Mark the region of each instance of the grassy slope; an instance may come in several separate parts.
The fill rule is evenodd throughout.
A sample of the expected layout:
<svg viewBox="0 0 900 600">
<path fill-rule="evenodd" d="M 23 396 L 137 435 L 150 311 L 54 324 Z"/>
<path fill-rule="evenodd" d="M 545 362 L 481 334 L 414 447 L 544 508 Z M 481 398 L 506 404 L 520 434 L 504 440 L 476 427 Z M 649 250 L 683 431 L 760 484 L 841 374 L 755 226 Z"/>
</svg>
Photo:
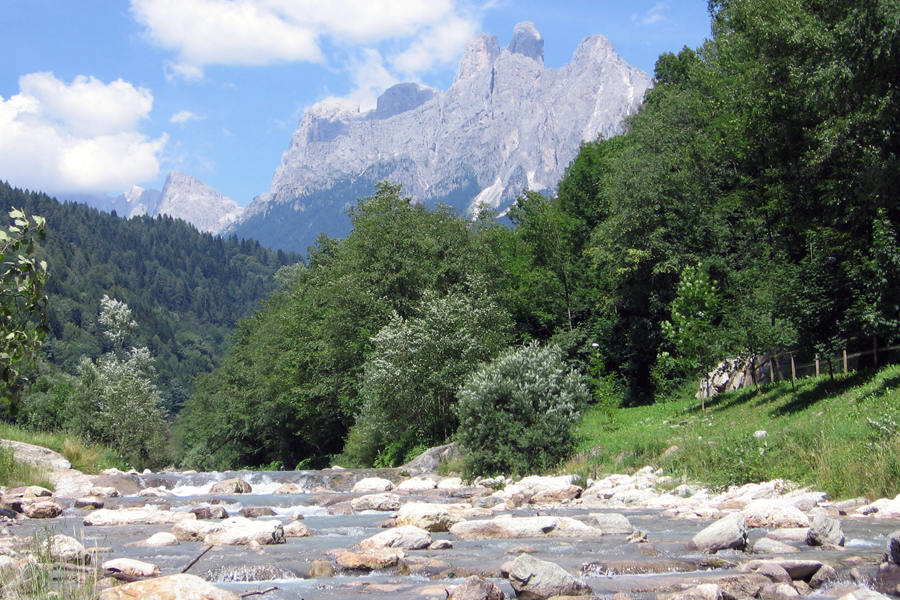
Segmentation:
<svg viewBox="0 0 900 600">
<path fill-rule="evenodd" d="M 782 478 L 828 492 L 833 497 L 893 497 L 900 492 L 900 366 L 892 365 L 875 372 L 866 371 L 836 376 L 833 383 L 828 376 L 798 380 L 793 387 L 789 381 L 724 394 L 707 401 L 706 412 L 701 412 L 699 401 L 691 397 L 697 388 L 686 389 L 682 399 L 646 407 L 605 410 L 597 406 L 586 414 L 578 427 L 582 438 L 578 456 L 568 464 L 568 470 L 595 477 L 606 473 L 621 472 L 651 464 L 682 480 L 698 481 L 716 487 Z M 754 432 L 766 430 L 766 437 L 754 437 Z"/>
</svg>

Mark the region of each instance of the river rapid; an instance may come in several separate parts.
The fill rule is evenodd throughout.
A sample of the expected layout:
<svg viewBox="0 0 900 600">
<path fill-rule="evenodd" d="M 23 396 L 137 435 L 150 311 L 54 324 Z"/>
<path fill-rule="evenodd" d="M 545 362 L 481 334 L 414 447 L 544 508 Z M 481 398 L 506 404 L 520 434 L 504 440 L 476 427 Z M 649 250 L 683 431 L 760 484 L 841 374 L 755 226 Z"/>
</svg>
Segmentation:
<svg viewBox="0 0 900 600">
<path fill-rule="evenodd" d="M 489 485 L 471 485 L 425 473 L 424 478 L 443 482 L 440 488 L 416 491 L 392 490 L 402 503 L 466 504 L 482 508 L 466 516 L 466 520 L 544 516 L 570 517 L 591 525 L 599 514 L 622 514 L 635 530 L 593 537 L 577 536 L 464 539 L 446 531 L 430 533 L 433 540 L 450 540 L 452 548 L 403 551 L 415 565 L 370 571 L 342 569 L 335 561 L 336 555 L 385 530 L 398 511 L 354 510 L 349 502 L 368 494 L 351 491 L 358 482 L 378 477 L 399 486 L 411 473 L 398 469 L 366 470 L 337 469 L 320 471 L 130 474 L 110 474 L 92 479 L 92 486 L 120 489 L 121 497 L 104 498 L 106 509 L 153 507 L 160 511 L 187 512 L 202 506 L 222 506 L 233 517 L 246 507 L 270 507 L 276 515 L 258 518 L 287 524 L 300 517 L 311 533 L 305 537 L 289 537 L 277 545 L 215 546 L 186 571 L 239 594 L 278 587 L 261 597 L 269 600 L 404 599 L 446 598 L 451 589 L 469 575 L 482 575 L 497 584 L 509 599 L 516 594 L 500 570 L 523 551 L 558 565 L 587 583 L 598 598 L 624 592 L 636 599 L 651 598 L 738 573 L 741 565 L 755 559 L 813 559 L 835 567 L 838 582 L 866 582 L 875 577 L 889 535 L 900 528 L 900 519 L 863 517 L 857 512 L 864 501 L 839 505 L 822 498 L 812 504 L 839 519 L 845 536 L 843 547 L 817 548 L 800 541 L 786 541 L 789 553 L 765 554 L 728 550 L 712 555 L 689 549 L 691 539 L 720 515 L 741 508 L 757 497 L 785 497 L 787 487 L 777 484 L 716 496 L 698 488 L 671 493 L 673 485 L 657 471 L 651 480 L 666 487 L 634 485 L 635 476 L 620 476 L 606 485 L 604 493 L 589 494 L 601 481 L 570 498 L 531 503 L 539 489 L 488 481 Z M 89 510 L 76 508 L 74 498 L 55 498 L 65 509 L 56 519 L 21 519 L 12 531 L 17 535 L 59 533 L 81 540 L 85 546 L 109 549 L 101 558 L 132 558 L 156 564 L 163 575 L 180 573 L 206 549 L 203 541 L 181 541 L 178 546 L 148 547 L 133 545 L 157 533 L 173 531 L 172 524 L 84 525 Z M 212 494 L 212 485 L 234 477 L 249 483 L 252 492 L 239 494 Z M 327 561 L 337 569 L 333 576 L 310 578 L 312 561 Z M 750 529 L 750 547 L 774 532 L 773 526 Z M 300 493 L 274 493 L 286 483 L 298 485 Z M 141 496 L 148 489 L 160 489 L 163 497 Z M 828 586 L 812 593 L 829 598 Z M 436 566 L 415 568 L 433 558 Z M 560 479 L 545 479 L 558 487 Z M 801 499 L 803 490 L 792 493 Z"/>
</svg>

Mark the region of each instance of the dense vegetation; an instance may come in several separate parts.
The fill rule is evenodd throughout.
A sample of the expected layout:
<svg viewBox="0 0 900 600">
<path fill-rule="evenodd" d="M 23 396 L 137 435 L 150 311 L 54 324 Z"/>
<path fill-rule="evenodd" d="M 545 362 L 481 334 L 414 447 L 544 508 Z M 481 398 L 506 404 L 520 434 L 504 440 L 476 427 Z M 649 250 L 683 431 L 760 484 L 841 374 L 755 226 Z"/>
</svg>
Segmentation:
<svg viewBox="0 0 900 600">
<path fill-rule="evenodd" d="M 111 343 L 103 338 L 98 321 L 101 297 L 105 294 L 130 306 L 139 325 L 135 344 L 147 347 L 155 360 L 159 388 L 168 409 L 177 411 L 188 397 L 193 377 L 216 367 L 224 353 L 237 320 L 250 315 L 264 297 L 275 288 L 274 274 L 280 267 L 300 261 L 298 255 L 268 250 L 251 240 L 223 239 L 201 233 L 182 221 L 163 216 L 155 218 L 142 217 L 126 220 L 76 203 L 61 203 L 43 194 L 23 192 L 0 182 L 0 210 L 23 209 L 27 215 L 38 215 L 46 221 L 46 237 L 38 242 L 34 257 L 47 263 L 50 275 L 43 290 L 48 296 L 47 333 L 42 345 L 46 361 L 65 373 L 74 374 L 83 355 L 95 360 L 111 348 Z M 52 375 L 40 388 L 54 385 Z"/>
<path fill-rule="evenodd" d="M 554 199 L 527 192 L 509 214 L 513 227 L 500 224 L 486 211 L 473 223 L 443 209 L 428 210 L 403 198 L 399 189 L 384 184 L 350 211 L 354 229 L 344 241 L 320 237 L 306 268 L 297 268 L 257 315 L 241 325 L 237 342 L 220 370 L 200 382 L 179 423 L 185 464 L 206 467 L 277 462 L 313 464 L 343 452 L 344 462 L 396 464 L 420 446 L 449 440 L 460 423 L 459 397 L 481 388 L 466 404 L 483 407 L 484 421 L 515 401 L 514 387 L 528 385 L 526 372 L 502 394 L 476 383 L 480 368 L 502 372 L 503 348 L 538 340 L 589 381 L 602 413 L 663 401 L 684 381 L 709 370 L 725 356 L 748 358 L 762 354 L 829 355 L 863 338 L 894 339 L 900 325 L 900 254 L 895 229 L 900 217 L 900 142 L 895 79 L 900 59 L 900 9 L 894 3 L 849 1 L 713 0 L 710 4 L 713 37 L 701 47 L 659 57 L 655 85 L 621 137 L 586 144 L 565 175 Z M 500 439 L 519 425 L 501 417 L 493 434 Z M 540 466 L 509 461 L 490 468 L 525 471 Z M 460 435 L 476 454 L 492 447 Z"/>
</svg>

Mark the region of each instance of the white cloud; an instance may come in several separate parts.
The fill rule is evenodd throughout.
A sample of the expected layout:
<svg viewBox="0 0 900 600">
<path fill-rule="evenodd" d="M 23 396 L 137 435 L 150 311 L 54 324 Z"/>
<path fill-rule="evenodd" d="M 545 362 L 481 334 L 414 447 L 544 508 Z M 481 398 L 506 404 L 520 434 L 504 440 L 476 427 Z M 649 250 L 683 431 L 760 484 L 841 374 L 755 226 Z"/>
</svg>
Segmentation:
<svg viewBox="0 0 900 600">
<path fill-rule="evenodd" d="M 175 114 L 170 118 L 170 122 L 172 123 L 184 125 L 187 122 L 191 120 L 202 120 L 206 118 L 189 111 L 185 110 L 179 112 Z"/>
<path fill-rule="evenodd" d="M 287 61 L 328 63 L 351 72 L 357 88 L 347 97 L 366 97 L 366 103 L 374 101 L 373 90 L 382 91 L 384 83 L 413 78 L 437 65 L 446 65 L 458 59 L 467 41 L 480 27 L 480 9 L 470 5 L 473 0 L 274 0 L 131 0 L 132 15 L 146 28 L 147 37 L 160 46 L 177 54 L 177 60 L 166 64 L 167 76 L 195 81 L 203 76 L 203 68 L 210 65 L 261 65 Z M 375 69 L 374 73 L 362 73 L 362 67 Z"/>
<path fill-rule="evenodd" d="M 667 17 L 663 14 L 669 7 L 669 2 L 662 2 L 657 4 L 652 8 L 642 15 L 638 14 L 632 15 L 632 22 L 642 25 L 647 25 L 656 23 L 665 20 Z"/>
<path fill-rule="evenodd" d="M 0 175 L 13 185 L 52 193 L 61 192 L 98 193 L 124 190 L 134 184 L 154 179 L 159 171 L 159 158 L 168 139 L 165 134 L 154 140 L 138 131 L 139 122 L 148 117 L 154 100 L 149 90 L 138 88 L 120 79 L 106 84 L 92 77 L 78 76 L 70 85 L 58 80 L 50 73 L 33 73 L 19 78 L 20 93 L 5 100 L 0 96 Z"/>
</svg>

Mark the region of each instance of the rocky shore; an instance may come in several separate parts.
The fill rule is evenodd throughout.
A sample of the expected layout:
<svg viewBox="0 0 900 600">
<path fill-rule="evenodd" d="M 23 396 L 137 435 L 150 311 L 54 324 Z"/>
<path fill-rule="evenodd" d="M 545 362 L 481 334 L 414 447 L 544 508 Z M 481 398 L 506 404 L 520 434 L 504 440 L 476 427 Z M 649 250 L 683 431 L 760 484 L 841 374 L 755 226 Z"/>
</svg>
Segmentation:
<svg viewBox="0 0 900 600">
<path fill-rule="evenodd" d="M 629 475 L 620 474 L 582 483 L 572 476 L 480 479 L 470 483 L 413 468 L 360 471 L 337 469 L 316 472 L 197 474 L 108 472 L 100 476 L 84 476 L 56 462 L 54 476 L 55 493 L 36 487 L 6 490 L 1 501 L 6 526 L 0 537 L 0 576 L 6 596 L 27 585 L 39 553 L 59 577 L 96 578 L 98 598 L 235 598 L 263 592 L 267 598 L 446 598 L 471 600 L 511 598 L 534 600 L 556 597 L 660 598 L 665 600 L 758 598 L 764 600 L 801 597 L 852 598 L 900 597 L 900 498 L 833 502 L 823 493 L 778 481 L 744 485 L 719 493 L 676 481 L 649 466 Z"/>
</svg>

